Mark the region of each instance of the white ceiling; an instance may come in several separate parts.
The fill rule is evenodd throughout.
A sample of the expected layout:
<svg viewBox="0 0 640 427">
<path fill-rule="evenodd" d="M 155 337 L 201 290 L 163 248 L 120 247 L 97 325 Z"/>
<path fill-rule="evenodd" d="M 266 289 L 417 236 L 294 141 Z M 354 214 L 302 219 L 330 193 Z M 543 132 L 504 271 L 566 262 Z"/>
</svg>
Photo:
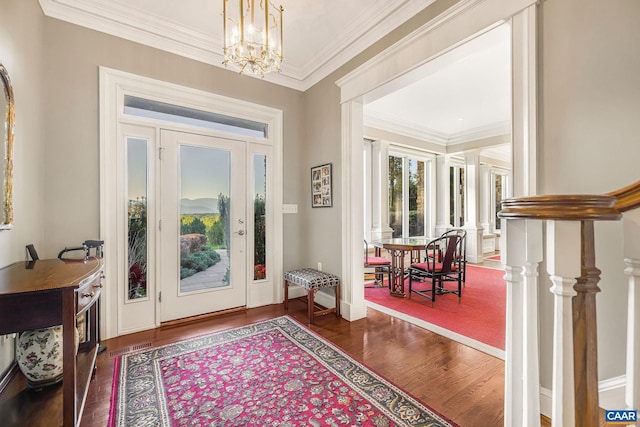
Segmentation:
<svg viewBox="0 0 640 427">
<path fill-rule="evenodd" d="M 280 74 L 268 74 L 265 80 L 300 90 L 306 90 L 436 0 L 272 0 L 273 4 L 283 6 L 284 60 Z M 42 8 L 46 15 L 201 61 L 213 65 L 222 67 L 222 0 L 39 0 Z"/>
<path fill-rule="evenodd" d="M 444 145 L 457 143 L 509 133 L 511 112 L 510 28 L 504 24 L 431 61 L 421 68 L 421 78 L 416 82 L 365 105 L 365 124 L 391 130 Z"/>
<path fill-rule="evenodd" d="M 509 29 L 505 24 L 426 64 L 422 80 L 365 106 L 365 124 L 446 145 L 510 132 L 510 103 Z M 281 73 L 265 75 L 264 80 L 303 91 L 312 86 L 433 2 L 433 0 L 274 0 L 274 4 L 284 6 L 284 57 Z M 39 0 L 46 15 L 213 65 L 222 67 L 222 0 Z"/>
</svg>

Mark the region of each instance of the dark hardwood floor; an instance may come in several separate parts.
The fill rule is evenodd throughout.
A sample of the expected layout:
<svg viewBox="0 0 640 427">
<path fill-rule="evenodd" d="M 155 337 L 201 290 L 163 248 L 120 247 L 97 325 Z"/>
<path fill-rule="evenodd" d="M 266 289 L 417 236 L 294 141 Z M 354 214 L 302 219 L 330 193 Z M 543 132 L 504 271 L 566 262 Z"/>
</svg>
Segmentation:
<svg viewBox="0 0 640 427">
<path fill-rule="evenodd" d="M 504 362 L 498 359 L 388 315 L 369 309 L 367 318 L 351 322 L 329 315 L 318 318 L 312 329 L 343 349 L 357 360 L 363 363 L 417 398 L 462 426 L 477 426 L 488 427 L 503 426 Z M 81 427 L 106 426 L 109 412 L 114 360 L 118 354 L 141 347 L 162 345 L 211 332 L 235 327 L 287 314 L 280 304 L 217 316 L 196 322 L 142 332 L 103 341 L 108 349 L 98 356 L 96 376 L 91 383 L 81 423 Z M 306 305 L 299 301 L 292 301 L 288 314 L 302 322 L 306 322 Z"/>
</svg>

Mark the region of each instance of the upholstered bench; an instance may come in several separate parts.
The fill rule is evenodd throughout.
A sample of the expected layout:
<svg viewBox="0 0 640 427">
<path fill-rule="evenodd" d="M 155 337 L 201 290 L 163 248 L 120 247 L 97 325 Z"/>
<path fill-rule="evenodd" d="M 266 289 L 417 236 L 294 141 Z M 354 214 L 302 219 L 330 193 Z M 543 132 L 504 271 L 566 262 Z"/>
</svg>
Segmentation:
<svg viewBox="0 0 640 427">
<path fill-rule="evenodd" d="M 284 307 L 288 310 L 288 287 L 291 285 L 296 285 L 304 287 L 307 291 L 308 319 L 308 324 L 313 324 L 315 316 L 327 314 L 332 312 L 339 317 L 340 297 L 340 278 L 334 275 L 313 269 L 307 268 L 289 271 L 284 274 Z M 323 288 L 334 288 L 335 292 L 335 299 L 336 303 L 335 308 L 326 308 L 318 306 L 314 301 L 315 292 Z"/>
</svg>

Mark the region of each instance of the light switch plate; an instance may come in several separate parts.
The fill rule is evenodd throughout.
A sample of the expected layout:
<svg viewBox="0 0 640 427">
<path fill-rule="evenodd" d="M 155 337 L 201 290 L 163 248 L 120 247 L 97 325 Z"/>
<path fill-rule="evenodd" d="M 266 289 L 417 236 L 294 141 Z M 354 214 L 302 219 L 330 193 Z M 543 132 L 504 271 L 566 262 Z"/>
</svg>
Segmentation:
<svg viewBox="0 0 640 427">
<path fill-rule="evenodd" d="M 283 204 L 283 213 L 296 213 L 298 212 L 298 208 L 297 204 Z"/>
</svg>

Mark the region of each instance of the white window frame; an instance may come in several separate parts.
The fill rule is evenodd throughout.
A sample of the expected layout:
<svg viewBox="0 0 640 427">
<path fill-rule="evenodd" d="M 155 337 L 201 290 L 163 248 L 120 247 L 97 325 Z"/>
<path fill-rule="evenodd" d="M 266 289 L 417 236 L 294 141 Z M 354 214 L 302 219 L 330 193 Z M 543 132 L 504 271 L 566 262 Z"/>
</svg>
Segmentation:
<svg viewBox="0 0 640 427">
<path fill-rule="evenodd" d="M 493 233 L 499 235 L 501 234 L 501 230 L 496 228 L 497 224 L 496 220 L 498 212 L 495 205 L 496 195 L 495 180 L 497 176 L 503 176 L 503 182 L 501 200 L 508 198 L 511 193 L 511 170 L 491 166 L 490 171 L 490 177 L 491 181 L 490 190 L 490 228 Z"/>
<path fill-rule="evenodd" d="M 426 236 L 432 235 L 435 221 L 435 155 L 421 151 L 393 145 L 390 145 L 385 166 L 388 172 L 389 163 L 388 158 L 392 156 L 395 157 L 403 158 L 403 202 L 402 237 L 415 237 L 407 235 L 409 228 L 409 215 L 404 213 L 409 213 L 409 164 L 408 159 L 425 162 L 425 183 L 423 199 L 425 203 L 425 215 L 423 227 Z"/>
<path fill-rule="evenodd" d="M 449 165 L 449 170 L 447 174 L 447 178 L 449 181 L 448 185 L 450 194 L 450 198 L 453 202 L 453 211 L 449 210 L 449 220 L 453 214 L 454 221 L 450 223 L 454 227 L 460 227 L 464 226 L 464 217 L 462 215 L 466 201 L 466 194 L 460 194 L 460 188 L 455 188 L 451 186 L 450 177 L 450 170 L 454 168 L 454 179 L 455 187 L 460 186 L 460 171 L 465 169 L 465 165 L 464 161 L 452 158 Z M 465 190 L 463 186 L 462 190 Z M 466 173 L 465 178 L 466 180 Z"/>
</svg>

